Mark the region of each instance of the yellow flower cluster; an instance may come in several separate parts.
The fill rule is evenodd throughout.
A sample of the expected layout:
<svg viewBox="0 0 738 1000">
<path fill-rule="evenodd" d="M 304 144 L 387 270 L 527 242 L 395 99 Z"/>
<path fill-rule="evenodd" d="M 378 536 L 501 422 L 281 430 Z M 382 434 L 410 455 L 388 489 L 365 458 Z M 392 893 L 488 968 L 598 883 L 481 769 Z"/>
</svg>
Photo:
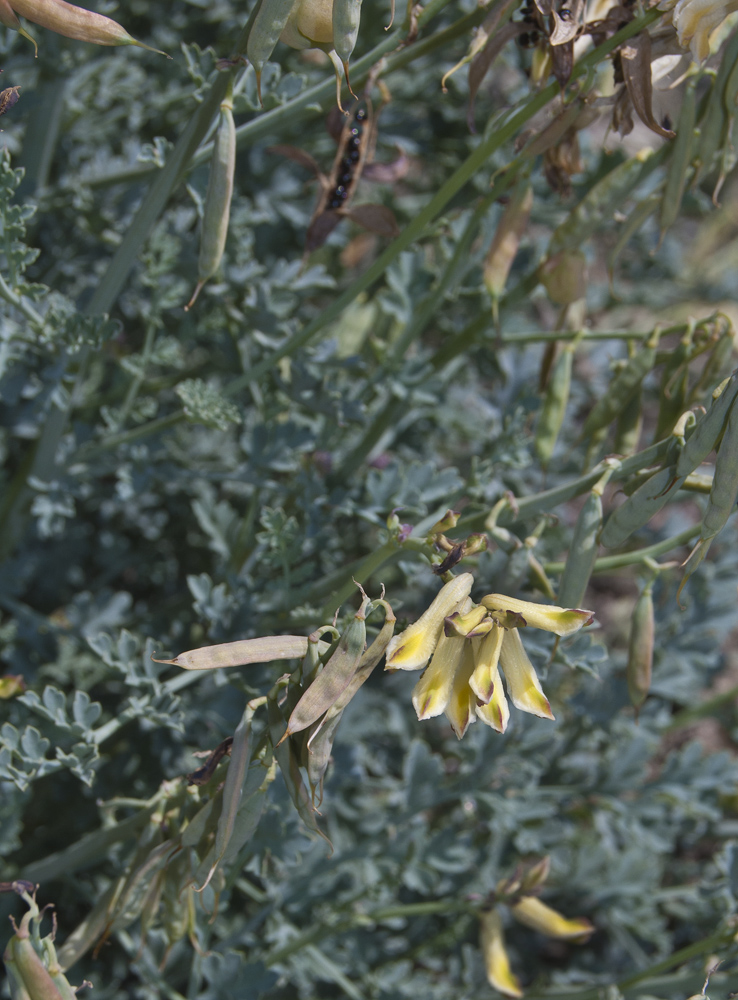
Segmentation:
<svg viewBox="0 0 738 1000">
<path fill-rule="evenodd" d="M 413 691 L 413 703 L 420 721 L 445 713 L 459 740 L 477 718 L 499 732 L 504 732 L 509 722 L 509 707 L 502 685 L 500 671 L 504 674 L 509 698 L 518 709 L 553 720 L 551 708 L 523 646 L 519 629 L 532 626 L 566 637 L 591 622 L 594 616 L 589 611 L 536 604 L 496 594 L 485 595 L 477 605 L 470 599 L 473 577 L 466 572 L 446 583 L 424 614 L 403 633 L 393 638 L 387 650 L 386 670 L 416 670 L 426 667 Z"/>
</svg>

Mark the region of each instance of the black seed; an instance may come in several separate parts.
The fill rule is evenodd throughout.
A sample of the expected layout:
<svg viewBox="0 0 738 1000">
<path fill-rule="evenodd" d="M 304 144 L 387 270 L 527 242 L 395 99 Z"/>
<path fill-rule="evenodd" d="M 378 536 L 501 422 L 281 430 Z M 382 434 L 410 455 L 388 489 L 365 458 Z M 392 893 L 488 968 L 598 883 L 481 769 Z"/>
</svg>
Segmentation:
<svg viewBox="0 0 738 1000">
<path fill-rule="evenodd" d="M 360 141 L 359 137 L 353 137 L 348 141 L 347 148 L 350 150 L 354 150 L 358 149 L 360 145 Z"/>
<path fill-rule="evenodd" d="M 362 129 L 359 127 L 352 127 L 349 133 L 352 137 L 360 137 L 362 133 Z"/>
<path fill-rule="evenodd" d="M 351 164 L 357 163 L 360 158 L 360 154 L 358 149 L 351 149 L 348 153 L 346 159 L 348 159 Z"/>
<path fill-rule="evenodd" d="M 344 157 L 341 161 L 340 166 L 343 171 L 352 171 L 354 161 L 351 160 L 348 156 L 344 156 Z"/>
<path fill-rule="evenodd" d="M 342 199 L 337 197 L 334 195 L 329 199 L 328 203 L 328 207 L 332 209 L 339 207 L 342 203 Z"/>
<path fill-rule="evenodd" d="M 341 201 L 345 201 L 348 196 L 348 192 L 343 185 L 338 185 L 335 190 L 332 197 L 337 198 Z"/>
<path fill-rule="evenodd" d="M 360 122 L 366 120 L 367 116 L 367 112 L 363 109 L 359 109 L 356 113 L 355 117 L 355 121 Z"/>
<path fill-rule="evenodd" d="M 353 176 L 352 172 L 346 171 L 339 175 L 337 179 L 339 184 L 347 186 L 351 183 Z"/>
</svg>

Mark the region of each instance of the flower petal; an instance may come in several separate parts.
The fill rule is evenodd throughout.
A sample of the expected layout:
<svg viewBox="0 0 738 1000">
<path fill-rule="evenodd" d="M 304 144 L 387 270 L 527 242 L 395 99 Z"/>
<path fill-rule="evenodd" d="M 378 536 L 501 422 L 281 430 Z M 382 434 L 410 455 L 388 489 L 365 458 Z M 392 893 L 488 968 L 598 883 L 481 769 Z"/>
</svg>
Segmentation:
<svg viewBox="0 0 738 1000">
<path fill-rule="evenodd" d="M 469 681 L 470 685 L 480 702 L 485 705 L 492 700 L 494 692 L 501 687 L 500 677 L 498 667 L 500 651 L 505 633 L 503 629 L 497 625 L 493 625 L 491 629 L 481 642 L 473 644 L 475 651 L 475 668 Z"/>
<path fill-rule="evenodd" d="M 583 942 L 589 938 L 595 929 L 588 920 L 582 918 L 568 919 L 535 897 L 529 896 L 523 898 L 516 904 L 511 907 L 512 912 L 516 919 L 525 925 L 547 936 L 559 939 Z"/>
<path fill-rule="evenodd" d="M 594 613 L 588 610 L 576 609 L 566 609 L 555 606 L 534 603 L 507 597 L 500 594 L 491 594 L 483 597 L 481 603 L 491 611 L 511 612 L 521 615 L 528 626 L 550 631 L 562 636 L 570 635 L 594 620 Z"/>
<path fill-rule="evenodd" d="M 451 698 L 457 671 L 463 657 L 466 640 L 456 637 L 441 636 L 430 664 L 421 676 L 413 690 L 412 699 L 418 719 L 423 720 L 440 715 L 445 711 Z"/>
<path fill-rule="evenodd" d="M 500 666 L 504 673 L 510 698 L 517 708 L 543 718 L 554 719 L 549 703 L 543 692 L 535 670 L 525 651 L 517 629 L 511 629 L 505 633 L 500 654 Z"/>
<path fill-rule="evenodd" d="M 518 980 L 511 970 L 508 956 L 505 947 L 501 919 L 497 911 L 493 910 L 481 914 L 480 943 L 486 969 L 489 984 L 505 996 L 517 998 L 522 997 L 523 993 Z"/>
<path fill-rule="evenodd" d="M 450 698 L 446 708 L 445 713 L 458 739 L 463 737 L 470 724 L 476 721 L 475 711 L 476 703 L 476 697 L 469 684 L 470 678 L 475 668 L 474 656 L 471 641 L 464 641 L 462 655 L 455 674 Z"/>
<path fill-rule="evenodd" d="M 433 653 L 443 629 L 444 619 L 455 611 L 469 596 L 473 582 L 473 575 L 466 573 L 454 578 L 441 589 L 432 603 L 419 619 L 398 636 L 393 637 L 388 646 L 385 670 L 403 669 L 408 670 L 421 669 Z"/>
</svg>

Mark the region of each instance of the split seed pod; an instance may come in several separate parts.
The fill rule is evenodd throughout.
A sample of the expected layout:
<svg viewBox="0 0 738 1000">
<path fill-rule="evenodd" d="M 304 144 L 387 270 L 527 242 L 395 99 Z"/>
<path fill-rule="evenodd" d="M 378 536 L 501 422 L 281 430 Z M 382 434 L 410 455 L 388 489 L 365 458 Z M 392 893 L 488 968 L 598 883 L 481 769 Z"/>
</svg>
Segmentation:
<svg viewBox="0 0 738 1000">
<path fill-rule="evenodd" d="M 200 249 L 198 263 L 198 282 L 192 297 L 186 308 L 186 312 L 193 306 L 204 284 L 214 275 L 221 263 L 227 237 L 234 181 L 236 154 L 236 133 L 232 110 L 232 99 L 221 103 L 220 118 L 213 149 L 208 186 L 203 216 Z"/>
</svg>

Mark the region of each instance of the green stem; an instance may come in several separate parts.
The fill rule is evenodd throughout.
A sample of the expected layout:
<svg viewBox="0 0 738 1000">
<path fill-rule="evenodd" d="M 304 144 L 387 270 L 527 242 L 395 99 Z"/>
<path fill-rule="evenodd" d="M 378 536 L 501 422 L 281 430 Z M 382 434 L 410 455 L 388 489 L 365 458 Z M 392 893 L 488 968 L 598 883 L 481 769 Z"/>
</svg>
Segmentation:
<svg viewBox="0 0 738 1000">
<path fill-rule="evenodd" d="M 138 370 L 130 385 L 127 393 L 118 415 L 117 428 L 121 428 L 126 422 L 145 379 L 148 366 L 153 351 L 158 323 L 151 318 L 147 325 L 145 339 Z"/>
<path fill-rule="evenodd" d="M 0 274 L 0 296 L 11 305 L 20 311 L 34 328 L 38 332 L 44 330 L 44 322 L 41 316 L 23 296 L 16 294 Z"/>
<path fill-rule="evenodd" d="M 343 602 L 347 600 L 356 589 L 353 581 L 362 584 L 374 574 L 378 569 L 398 556 L 405 550 L 406 543 L 400 545 L 392 538 L 364 559 L 354 571 L 352 575 L 353 579 L 346 582 L 333 592 L 321 611 L 319 617 L 319 621 L 328 621 Z"/>
<path fill-rule="evenodd" d="M 701 527 L 699 523 L 685 529 L 677 535 L 646 547 L 617 555 L 598 558 L 595 562 L 593 572 L 602 573 L 644 562 L 648 559 L 654 559 L 693 540 L 700 533 Z M 565 563 L 561 561 L 544 563 L 544 568 L 547 573 L 559 573 L 563 571 Z"/>
<path fill-rule="evenodd" d="M 497 522 L 501 526 L 508 526 L 549 512 L 559 505 L 591 489 L 602 475 L 605 468 L 600 464 L 585 474 L 560 486 L 517 500 L 515 509 L 509 508 L 502 512 Z M 641 469 L 655 464 L 665 456 L 672 442 L 669 438 L 652 445 L 643 451 L 623 461 L 611 476 L 612 481 L 624 480 Z M 456 526 L 459 533 L 483 529 L 490 511 L 486 510 L 463 517 Z"/>
<path fill-rule="evenodd" d="M 317 941 L 380 921 L 405 917 L 426 916 L 464 912 L 476 912 L 476 908 L 464 901 L 443 900 L 420 903 L 382 907 L 365 913 L 337 915 L 336 923 L 319 923 L 294 938 L 285 945 L 267 954 L 262 960 L 267 967 L 282 963 L 294 954 Z"/>
</svg>

